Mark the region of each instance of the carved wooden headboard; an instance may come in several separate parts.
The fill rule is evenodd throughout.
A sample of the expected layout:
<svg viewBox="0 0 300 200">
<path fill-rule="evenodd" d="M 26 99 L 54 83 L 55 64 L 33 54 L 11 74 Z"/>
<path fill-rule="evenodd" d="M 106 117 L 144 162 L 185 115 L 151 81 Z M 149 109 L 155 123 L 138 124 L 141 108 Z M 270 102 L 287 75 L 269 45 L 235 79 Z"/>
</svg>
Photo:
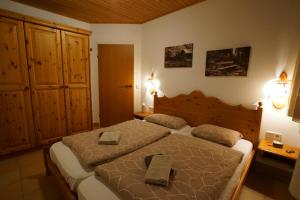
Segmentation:
<svg viewBox="0 0 300 200">
<path fill-rule="evenodd" d="M 201 124 L 207 123 L 212 124 L 231 129 L 236 130 L 242 133 L 245 139 L 251 141 L 254 145 L 255 148 L 258 143 L 258 139 L 260 131 L 261 120 L 262 114 L 262 108 L 258 106 L 257 110 L 248 109 L 240 105 L 236 106 L 232 106 L 225 103 L 214 97 L 208 97 L 204 96 L 202 92 L 198 91 L 194 91 L 190 94 L 186 95 L 179 95 L 175 97 L 170 98 L 166 97 L 158 97 L 156 94 L 154 97 L 154 113 L 159 113 L 171 115 L 176 116 L 183 118 L 187 121 L 189 125 L 193 126 L 197 126 Z"/>
</svg>

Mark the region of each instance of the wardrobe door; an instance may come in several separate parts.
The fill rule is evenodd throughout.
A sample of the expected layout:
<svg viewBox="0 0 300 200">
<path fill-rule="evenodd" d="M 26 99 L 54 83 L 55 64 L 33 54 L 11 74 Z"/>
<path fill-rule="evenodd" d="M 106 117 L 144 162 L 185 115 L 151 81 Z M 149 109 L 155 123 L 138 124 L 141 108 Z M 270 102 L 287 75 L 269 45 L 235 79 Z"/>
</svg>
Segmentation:
<svg viewBox="0 0 300 200">
<path fill-rule="evenodd" d="M 65 92 L 66 96 L 66 105 L 68 125 L 68 130 L 69 134 L 83 131 L 92 129 L 91 112 L 90 83 L 89 55 L 89 36 L 84 35 L 62 31 L 62 43 L 63 55 L 64 77 L 66 88 Z"/>
<path fill-rule="evenodd" d="M 26 55 L 24 35 L 23 22 L 2 17 L 0 17 L 0 74 L 0 154 L 6 153 L 31 147 L 34 145 L 34 131 L 32 119 L 32 112 L 29 86 L 27 62 L 26 61 Z"/>
<path fill-rule="evenodd" d="M 61 49 L 60 30 L 32 24 L 26 22 L 25 26 L 27 41 L 27 54 L 29 66 L 31 89 L 36 134 L 39 143 L 47 143 L 49 140 L 59 138 L 66 135 L 66 127 L 65 104 L 63 77 Z"/>
</svg>

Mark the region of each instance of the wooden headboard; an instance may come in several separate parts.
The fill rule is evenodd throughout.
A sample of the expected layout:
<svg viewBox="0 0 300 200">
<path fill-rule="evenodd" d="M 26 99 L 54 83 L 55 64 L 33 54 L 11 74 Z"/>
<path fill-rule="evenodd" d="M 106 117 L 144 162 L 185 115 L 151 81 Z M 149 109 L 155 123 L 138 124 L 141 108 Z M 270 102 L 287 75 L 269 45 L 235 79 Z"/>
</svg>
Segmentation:
<svg viewBox="0 0 300 200">
<path fill-rule="evenodd" d="M 175 97 L 170 98 L 166 97 L 158 97 L 156 93 L 154 96 L 154 113 L 159 113 L 171 115 L 176 116 L 183 118 L 187 121 L 189 125 L 193 126 L 197 126 L 205 123 L 217 125 L 223 127 L 232 129 L 240 132 L 243 134 L 244 138 L 252 142 L 255 148 L 257 147 L 260 130 L 262 113 L 262 108 L 258 106 L 257 110 L 248 109 L 240 105 L 236 106 L 232 106 L 225 103 L 214 97 L 208 97 L 204 96 L 202 92 L 198 91 L 194 91 L 187 95 L 179 95 Z"/>
</svg>

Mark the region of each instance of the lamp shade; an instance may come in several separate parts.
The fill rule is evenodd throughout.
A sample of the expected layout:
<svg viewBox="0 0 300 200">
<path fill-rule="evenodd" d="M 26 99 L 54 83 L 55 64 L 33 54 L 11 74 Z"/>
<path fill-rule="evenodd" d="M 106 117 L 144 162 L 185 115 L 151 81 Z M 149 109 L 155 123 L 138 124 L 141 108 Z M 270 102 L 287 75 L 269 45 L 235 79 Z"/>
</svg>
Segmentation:
<svg viewBox="0 0 300 200">
<path fill-rule="evenodd" d="M 265 84 L 264 91 L 266 97 L 271 99 L 272 101 L 273 106 L 277 109 L 281 109 L 288 105 L 288 100 L 290 88 L 290 82 L 291 81 L 287 80 L 287 74 L 284 72 L 283 71 L 280 75 L 279 79 L 274 79 L 269 81 Z"/>
<path fill-rule="evenodd" d="M 299 200 L 300 200 L 300 152 L 297 160 L 293 173 L 289 188 L 289 190 L 293 197 L 294 197 Z"/>
<path fill-rule="evenodd" d="M 152 71 L 150 78 L 147 80 L 146 85 L 147 90 L 151 93 L 150 94 L 154 95 L 156 91 L 157 92 L 159 89 L 160 85 L 160 81 L 154 78 L 154 74 Z"/>
</svg>

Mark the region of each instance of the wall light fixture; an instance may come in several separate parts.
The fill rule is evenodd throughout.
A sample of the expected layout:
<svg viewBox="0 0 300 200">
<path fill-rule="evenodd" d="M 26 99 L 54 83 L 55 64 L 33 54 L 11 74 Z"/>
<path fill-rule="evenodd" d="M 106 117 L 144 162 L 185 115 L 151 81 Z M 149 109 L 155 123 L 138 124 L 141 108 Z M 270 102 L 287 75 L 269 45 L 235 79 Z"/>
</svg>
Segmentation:
<svg viewBox="0 0 300 200">
<path fill-rule="evenodd" d="M 146 83 L 147 92 L 148 90 L 150 94 L 153 95 L 159 90 L 160 85 L 160 81 L 157 79 L 155 79 L 154 74 L 153 72 L 152 72 Z"/>
<path fill-rule="evenodd" d="M 275 79 L 268 82 L 266 87 L 265 89 L 267 93 L 267 96 L 272 102 L 273 107 L 277 109 L 281 109 L 285 107 L 288 103 L 288 98 L 290 87 L 290 80 L 288 80 L 288 77 L 286 72 L 282 72 L 279 77 L 278 79 Z"/>
</svg>

